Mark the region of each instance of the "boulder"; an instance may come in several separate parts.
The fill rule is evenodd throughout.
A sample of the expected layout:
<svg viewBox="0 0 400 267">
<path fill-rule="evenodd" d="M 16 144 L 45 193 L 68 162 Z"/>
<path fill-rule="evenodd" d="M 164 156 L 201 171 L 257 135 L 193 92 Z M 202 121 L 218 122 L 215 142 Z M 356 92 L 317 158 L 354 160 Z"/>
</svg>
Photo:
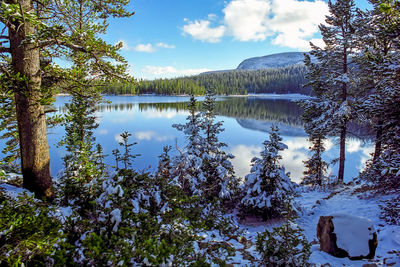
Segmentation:
<svg viewBox="0 0 400 267">
<path fill-rule="evenodd" d="M 376 232 L 371 221 L 365 218 L 344 214 L 337 214 L 329 216 L 320 216 L 317 228 L 317 236 L 320 242 L 320 249 L 336 257 L 348 257 L 352 260 L 369 259 L 374 258 L 378 242 Z"/>
</svg>

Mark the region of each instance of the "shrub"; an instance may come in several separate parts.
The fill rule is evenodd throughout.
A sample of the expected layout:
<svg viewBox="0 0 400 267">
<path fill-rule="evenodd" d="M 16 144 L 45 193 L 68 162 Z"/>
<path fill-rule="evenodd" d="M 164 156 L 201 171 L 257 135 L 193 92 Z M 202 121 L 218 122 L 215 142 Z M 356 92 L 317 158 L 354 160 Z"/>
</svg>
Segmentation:
<svg viewBox="0 0 400 267">
<path fill-rule="evenodd" d="M 35 199 L 25 194 L 20 196 L 16 200 L 4 195 L 1 197 L 2 201 L 0 205 L 1 214 L 0 215 L 0 265 L 18 266 L 23 264 L 28 265 L 36 265 L 43 264 L 54 252 L 56 247 L 59 247 L 63 241 L 64 235 L 59 221 L 48 215 L 54 213 L 54 209 L 46 206 L 46 204 Z M 62 260 L 63 255 L 58 253 L 59 260 Z"/>
<path fill-rule="evenodd" d="M 286 219 L 285 223 L 278 227 L 273 228 L 273 232 L 267 230 L 257 236 L 256 247 L 257 251 L 261 254 L 261 264 L 268 266 L 290 266 L 294 267 L 299 266 L 308 266 L 307 260 L 310 256 L 310 246 L 301 228 L 297 225 L 294 222 L 293 212 L 291 211 L 290 204 L 287 204 Z"/>
</svg>

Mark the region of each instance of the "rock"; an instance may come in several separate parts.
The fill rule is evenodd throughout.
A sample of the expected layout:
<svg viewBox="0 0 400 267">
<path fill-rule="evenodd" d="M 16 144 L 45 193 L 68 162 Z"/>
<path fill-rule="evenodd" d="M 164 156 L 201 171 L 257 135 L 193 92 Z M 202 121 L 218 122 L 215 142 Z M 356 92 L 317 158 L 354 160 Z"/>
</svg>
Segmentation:
<svg viewBox="0 0 400 267">
<path fill-rule="evenodd" d="M 362 267 L 378 267 L 377 264 L 373 263 L 371 264 L 363 264 Z"/>
<path fill-rule="evenodd" d="M 320 249 L 336 257 L 349 257 L 351 260 L 370 259 L 374 258 L 376 249 L 378 242 L 376 232 L 370 220 L 360 217 L 342 214 L 337 214 L 330 216 L 321 216 L 317 226 L 317 236 L 320 242 Z"/>
</svg>

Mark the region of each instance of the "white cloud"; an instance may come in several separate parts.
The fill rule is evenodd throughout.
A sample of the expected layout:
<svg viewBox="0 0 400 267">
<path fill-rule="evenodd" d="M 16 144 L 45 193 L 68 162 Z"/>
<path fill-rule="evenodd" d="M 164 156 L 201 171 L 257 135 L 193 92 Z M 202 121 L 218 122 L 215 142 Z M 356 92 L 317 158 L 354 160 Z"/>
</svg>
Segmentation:
<svg viewBox="0 0 400 267">
<path fill-rule="evenodd" d="M 122 142 L 123 142 L 123 141 L 122 137 L 118 134 L 119 135 L 114 135 L 114 140 L 119 143 Z"/>
<path fill-rule="evenodd" d="M 347 143 L 346 149 L 348 153 L 350 153 L 359 152 L 361 149 L 361 141 L 356 139 L 350 139 Z"/>
<path fill-rule="evenodd" d="M 227 26 L 229 34 L 233 35 L 234 38 L 243 41 L 260 41 L 265 40 L 267 36 L 271 34 L 268 28 L 267 20 L 270 13 L 270 1 L 262 0 L 234 0 L 227 5 L 223 11 L 225 15 L 224 18 L 224 22 Z"/>
<path fill-rule="evenodd" d="M 156 46 L 160 48 L 172 49 L 176 47 L 174 45 L 166 44 L 168 43 L 159 42 L 161 43 L 157 43 Z"/>
<path fill-rule="evenodd" d="M 254 146 L 238 145 L 231 148 L 230 153 L 236 156 L 235 157 L 235 158 L 231 160 L 235 170 L 236 175 L 244 179 L 245 176 L 250 173 L 251 163 L 251 159 L 256 156 L 258 157 L 260 152 L 262 151 L 262 147 L 260 146 Z"/>
<path fill-rule="evenodd" d="M 282 158 L 280 161 L 280 165 L 284 166 L 286 171 L 291 173 L 291 180 L 295 182 L 300 182 L 305 168 L 303 162 L 303 161 L 308 159 L 307 150 L 309 146 L 309 143 L 307 139 L 303 137 L 297 137 L 292 139 L 284 140 L 284 142 L 289 148 L 280 152 Z M 254 146 L 238 145 L 233 147 L 230 151 L 236 157 L 231 161 L 235 169 L 235 173 L 240 177 L 244 178 L 250 172 L 251 160 L 254 157 L 260 157 L 260 153 L 264 147 L 258 146 Z"/>
<path fill-rule="evenodd" d="M 152 53 L 157 51 L 162 48 L 165 49 L 173 49 L 176 47 L 173 45 L 162 42 L 160 42 L 154 45 L 150 43 L 144 44 L 139 44 L 134 47 L 132 47 L 124 40 L 120 40 L 116 43 L 122 43 L 122 47 L 121 50 L 126 51 L 131 51 L 133 50 L 137 52 L 141 52 Z"/>
<path fill-rule="evenodd" d="M 137 132 L 135 133 L 135 137 L 139 140 L 147 140 L 145 141 L 155 140 L 159 142 L 161 142 L 173 139 L 173 137 L 169 136 L 163 136 L 158 134 L 158 133 L 151 131 L 143 131 L 141 132 Z"/>
<path fill-rule="evenodd" d="M 318 25 L 324 21 L 325 17 L 328 13 L 328 7 L 326 3 L 320 0 L 314 1 L 280 0 L 273 0 L 272 5 L 273 16 L 270 20 L 268 18 L 269 28 L 278 35 L 273 39 L 273 43 L 293 48 L 304 50 L 309 49 L 309 42 L 315 34 L 319 32 Z"/>
<path fill-rule="evenodd" d="M 117 44 L 120 43 L 122 44 L 122 46 L 121 50 L 125 51 L 129 51 L 132 50 L 132 46 L 131 48 L 125 40 L 119 40 L 117 43 Z"/>
<path fill-rule="evenodd" d="M 135 46 L 134 50 L 138 52 L 141 52 L 152 53 L 156 51 L 156 49 L 152 44 L 148 43 L 149 44 L 139 44 L 136 46 Z"/>
<path fill-rule="evenodd" d="M 143 111 L 142 113 L 144 117 L 148 119 L 161 118 L 171 119 L 177 116 L 178 115 L 186 115 L 190 114 L 186 111 L 185 111 L 165 110 L 161 112 L 160 111 L 151 109 L 152 110 Z"/>
<path fill-rule="evenodd" d="M 110 132 L 106 129 L 102 129 L 98 131 L 98 134 L 101 135 L 106 135 Z"/>
<path fill-rule="evenodd" d="M 210 27 L 211 22 L 208 20 L 196 20 L 194 21 L 188 21 L 188 24 L 183 26 L 183 32 L 190 35 L 195 39 L 200 40 L 206 42 L 215 43 L 219 42 L 224 35 L 227 28 L 223 25 L 214 28 Z"/>
<path fill-rule="evenodd" d="M 145 66 L 143 70 L 143 72 L 151 74 L 155 76 L 162 77 L 170 77 L 187 76 L 201 74 L 199 73 L 210 71 L 210 69 L 203 68 L 197 69 L 176 69 L 175 67 L 171 66 Z"/>
<path fill-rule="evenodd" d="M 290 172 L 290 177 L 292 181 L 299 183 L 303 175 L 305 168 L 303 162 L 308 159 L 307 150 L 310 144 L 307 138 L 301 137 L 295 137 L 295 138 L 288 140 L 283 141 L 289 148 L 280 152 L 282 158 L 279 163 L 284 166 L 287 172 Z"/>
<path fill-rule="evenodd" d="M 289 47 L 301 50 L 310 50 L 309 41 L 313 41 L 317 46 L 323 46 L 322 39 L 316 39 L 315 35 L 319 32 L 318 25 L 324 22 L 325 17 L 328 13 L 328 4 L 321 0 L 304 1 L 296 0 L 231 0 L 222 11 L 224 13 L 224 17 L 220 25 L 212 28 L 210 25 L 215 19 L 215 14 L 210 14 L 207 20 L 201 20 L 192 22 L 186 19 L 187 24 L 183 28 L 184 33 L 191 35 L 192 37 L 203 41 L 214 42 L 220 41 L 223 36 L 229 35 L 238 40 L 243 41 L 263 41 L 270 37 L 273 44 Z"/>
</svg>

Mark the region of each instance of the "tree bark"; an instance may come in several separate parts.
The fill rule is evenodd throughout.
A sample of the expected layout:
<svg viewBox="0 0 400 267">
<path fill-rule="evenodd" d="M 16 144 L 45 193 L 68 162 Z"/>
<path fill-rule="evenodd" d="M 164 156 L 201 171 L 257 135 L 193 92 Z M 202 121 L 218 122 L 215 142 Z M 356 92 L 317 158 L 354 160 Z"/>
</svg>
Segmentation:
<svg viewBox="0 0 400 267">
<path fill-rule="evenodd" d="M 343 184 L 344 180 L 345 158 L 346 137 L 347 127 L 347 119 L 344 119 L 340 128 L 340 150 L 339 161 L 338 180 L 338 184 Z M 343 64 L 342 68 L 343 74 L 347 74 L 348 66 L 347 67 L 348 61 L 348 54 L 347 47 L 345 44 L 343 51 Z M 342 88 L 342 95 L 341 104 L 342 104 L 347 101 L 347 83 L 343 81 Z M 344 37 L 344 30 L 342 30 Z"/>
<path fill-rule="evenodd" d="M 382 126 L 383 122 L 382 119 L 379 119 L 376 126 L 376 131 L 375 148 L 373 158 L 373 163 L 377 163 L 376 162 L 379 157 L 381 153 L 382 139 L 383 132 L 383 128 Z"/>
<path fill-rule="evenodd" d="M 41 84 L 40 51 L 38 47 L 35 43 L 27 42 L 26 37 L 35 33 L 35 27 L 29 21 L 25 21 L 23 18 L 19 21 L 14 21 L 9 29 L 10 47 L 12 59 L 12 64 L 15 74 L 20 74 L 21 80 L 15 83 L 14 90 L 21 156 L 21 166 L 23 177 L 23 184 L 24 188 L 33 191 L 37 197 L 53 198 L 52 182 L 50 171 L 50 161 L 45 114 L 44 109 L 40 102 L 41 96 Z M 29 0 L 19 0 L 18 3 L 23 12 L 33 11 L 33 3 Z"/>
<path fill-rule="evenodd" d="M 345 160 L 345 152 L 346 138 L 347 128 L 345 123 L 341 128 L 340 133 L 340 152 L 339 161 L 338 180 L 338 184 L 343 184 L 344 178 Z"/>
</svg>

